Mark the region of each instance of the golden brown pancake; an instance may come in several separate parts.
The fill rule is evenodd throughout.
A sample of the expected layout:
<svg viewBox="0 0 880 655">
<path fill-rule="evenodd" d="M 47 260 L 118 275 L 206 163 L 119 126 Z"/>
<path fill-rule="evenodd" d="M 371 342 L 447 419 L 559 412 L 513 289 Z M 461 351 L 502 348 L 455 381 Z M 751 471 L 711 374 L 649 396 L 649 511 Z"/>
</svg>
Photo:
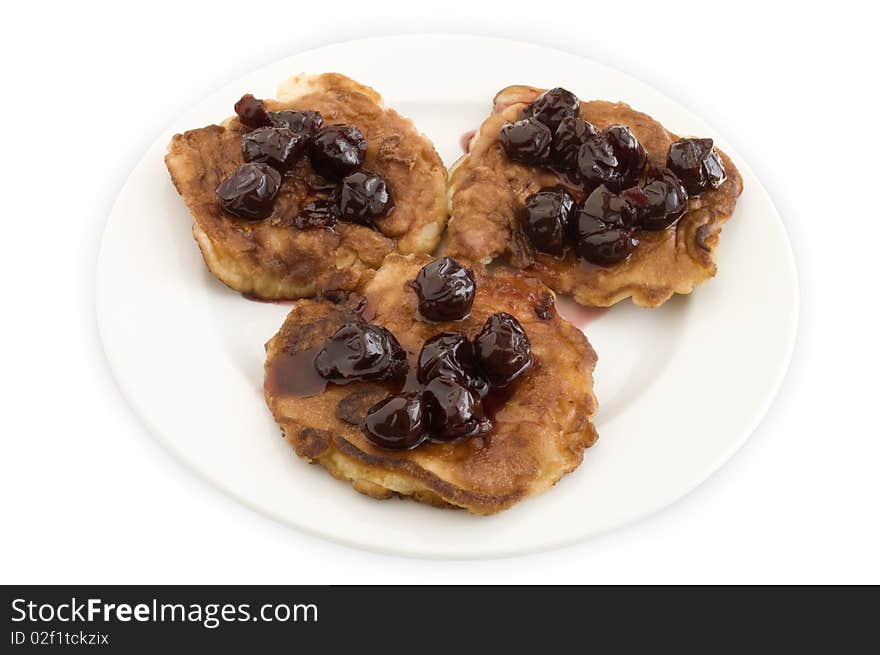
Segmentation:
<svg viewBox="0 0 880 655">
<path fill-rule="evenodd" d="M 331 229 L 297 229 L 292 223 L 307 200 L 307 181 L 315 175 L 306 157 L 297 164 L 292 175 L 285 176 L 271 216 L 261 221 L 242 220 L 222 210 L 214 193 L 221 181 L 243 162 L 241 138 L 246 129 L 235 116 L 218 125 L 212 125 L 173 136 L 165 161 L 173 181 L 194 218 L 193 233 L 210 271 L 231 288 L 267 299 L 291 299 L 309 297 L 326 290 L 352 289 L 363 270 L 378 267 L 389 252 L 433 252 L 445 227 L 447 216 L 445 167 L 428 139 L 419 133 L 410 120 L 383 106 L 381 97 L 374 90 L 341 75 L 332 73 L 315 76 L 297 76 L 280 85 L 278 100 L 264 100 L 267 111 L 291 109 L 320 111 L 326 124 L 346 124 L 356 126 L 368 139 L 364 169 L 384 177 L 395 198 L 395 207 L 387 216 L 375 220 L 379 230 L 340 221 Z"/>
<path fill-rule="evenodd" d="M 659 232 L 637 231 L 639 245 L 629 259 L 607 268 L 585 265 L 570 250 L 563 259 L 536 252 L 520 232 L 515 214 L 528 197 L 544 187 L 563 185 L 577 201 L 583 200 L 583 190 L 546 168 L 509 161 L 499 144 L 498 135 L 503 124 L 518 120 L 523 109 L 544 90 L 526 86 L 509 86 L 495 97 L 493 114 L 485 120 L 469 143 L 468 153 L 451 168 L 449 193 L 452 216 L 449 222 L 446 254 L 485 263 L 502 256 L 511 264 L 538 278 L 558 293 L 571 294 L 578 303 L 588 306 L 609 306 L 630 296 L 638 306 L 657 307 L 674 295 L 691 293 L 695 285 L 715 276 L 716 270 L 714 258 L 722 226 L 732 215 L 742 188 L 742 178 L 728 157 L 719 151 L 728 177 L 718 188 L 689 199 L 687 213 L 673 226 Z M 582 118 L 600 129 L 616 123 L 629 127 L 647 151 L 650 165 L 664 167 L 670 144 L 679 138 L 649 116 L 634 110 L 624 103 L 591 101 L 580 103 Z"/>
<path fill-rule="evenodd" d="M 278 333 L 267 344 L 265 395 L 267 404 L 298 455 L 327 469 L 334 477 L 350 480 L 355 489 L 379 500 L 398 494 L 438 506 L 463 507 L 476 514 L 491 514 L 547 489 L 581 463 L 583 450 L 598 438 L 590 420 L 597 408 L 592 379 L 597 356 L 580 330 L 556 315 L 553 293 L 544 285 L 514 269 L 498 267 L 490 271 L 478 263 L 473 269 L 477 287 L 471 315 L 462 321 L 429 323 L 417 320 L 417 296 L 407 284 L 431 258 L 423 255 L 402 256 L 391 254 L 380 269 L 362 276 L 353 295 L 338 304 L 325 299 L 298 300 Z M 473 338 L 491 314 L 503 311 L 516 316 L 530 339 L 534 363 L 488 408 L 496 426 L 489 434 L 454 443 L 428 443 L 408 451 L 385 450 L 370 443 L 358 427 L 372 405 L 400 388 L 400 384 L 359 382 L 343 385 L 311 386 L 316 378 L 312 363 L 317 348 L 344 323 L 363 318 L 390 330 L 406 350 L 412 368 L 426 339 L 443 331 L 460 331 Z M 302 398 L 304 388 L 316 394 Z"/>
</svg>

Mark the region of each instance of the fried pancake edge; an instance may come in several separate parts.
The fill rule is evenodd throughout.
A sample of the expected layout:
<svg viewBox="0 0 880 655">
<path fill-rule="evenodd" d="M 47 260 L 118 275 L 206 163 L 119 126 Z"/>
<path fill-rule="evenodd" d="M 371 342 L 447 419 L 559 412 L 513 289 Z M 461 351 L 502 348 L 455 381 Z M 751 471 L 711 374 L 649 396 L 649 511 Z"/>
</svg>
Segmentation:
<svg viewBox="0 0 880 655">
<path fill-rule="evenodd" d="M 377 268 L 389 252 L 433 252 L 444 230 L 448 214 L 445 167 L 430 141 L 407 119 L 382 104 L 381 96 L 372 89 L 337 73 L 293 76 L 279 87 L 278 99 L 265 99 L 267 110 L 324 108 L 327 123 L 360 123 L 368 137 L 366 169 L 374 170 L 388 178 L 399 202 L 391 214 L 377 221 L 380 230 L 339 222 L 334 230 L 296 230 L 292 225 L 295 200 L 280 202 L 286 190 L 296 199 L 295 176 L 286 177 L 273 216 L 263 221 L 242 221 L 220 210 L 213 190 L 234 167 L 243 162 L 240 151 L 241 126 L 237 117 L 173 136 L 164 160 L 176 189 L 183 198 L 193 218 L 193 234 L 210 272 L 232 289 L 266 299 L 292 299 L 311 297 L 326 290 L 353 288 L 364 269 Z M 312 170 L 303 162 L 300 167 L 307 173 Z"/>
<path fill-rule="evenodd" d="M 452 213 L 448 226 L 447 254 L 488 262 L 503 256 L 512 265 L 538 277 L 556 292 L 571 295 L 581 305 L 605 307 L 630 297 L 637 306 L 657 307 L 674 295 L 691 293 L 695 286 L 713 277 L 717 270 L 715 256 L 722 227 L 731 217 L 742 188 L 741 176 L 728 156 L 719 150 L 727 173 L 727 180 L 717 189 L 690 200 L 688 211 L 676 225 L 661 232 L 638 232 L 641 244 L 627 261 L 608 268 L 585 266 L 570 252 L 562 259 L 535 252 L 520 234 L 516 224 L 515 210 L 528 196 L 542 188 L 559 184 L 560 177 L 549 170 L 506 160 L 496 137 L 503 123 L 517 120 L 523 108 L 544 90 L 516 84 L 503 89 L 494 98 L 494 111 L 483 123 L 468 144 L 468 152 L 450 168 L 449 201 Z M 601 129 L 614 123 L 629 126 L 645 147 L 652 165 L 664 166 L 668 147 L 677 137 L 648 115 L 634 110 L 624 103 L 590 101 L 581 103 L 581 116 Z"/>
<path fill-rule="evenodd" d="M 343 400 L 366 393 L 364 408 L 390 392 L 385 388 L 360 382 L 340 388 L 332 385 L 318 398 L 300 399 L 280 394 L 269 385 L 273 364 L 284 349 L 302 350 L 319 344 L 341 324 L 357 317 L 350 304 L 334 304 L 324 300 L 298 300 L 279 332 L 267 344 L 266 401 L 285 437 L 299 456 L 328 470 L 334 477 L 350 481 L 355 490 L 379 500 L 399 495 L 439 507 L 462 507 L 475 514 L 493 514 L 547 489 L 581 464 L 584 449 L 596 442 L 597 434 L 590 420 L 598 408 L 591 381 L 597 357 L 582 332 L 556 315 L 549 322 L 523 316 L 524 326 L 532 341 L 536 359 L 548 357 L 547 366 L 535 365 L 535 381 L 514 391 L 504 410 L 511 416 L 500 423 L 493 441 L 475 445 L 475 438 L 457 446 L 431 445 L 404 452 L 383 450 L 366 441 L 357 426 L 338 419 Z M 404 285 L 430 257 L 390 255 L 381 270 L 357 289 L 369 300 L 376 293 L 388 300 L 387 284 Z M 548 289 L 511 268 L 489 272 L 477 264 L 478 285 L 492 286 L 493 306 L 479 311 L 480 315 L 497 310 L 508 301 L 496 296 L 513 293 L 506 283 L 527 284 L 531 294 Z M 422 324 L 418 334 L 400 334 L 401 343 L 409 351 L 411 364 L 423 337 L 455 326 Z M 392 298 L 388 307 L 398 307 L 397 315 L 412 309 L 411 299 Z M 508 307 L 520 315 L 529 302 L 527 298 L 518 298 Z M 387 325 L 383 307 L 378 307 L 375 322 Z M 499 276 L 506 284 L 494 287 L 487 276 Z M 476 332 L 479 326 L 470 324 L 465 331 Z"/>
</svg>

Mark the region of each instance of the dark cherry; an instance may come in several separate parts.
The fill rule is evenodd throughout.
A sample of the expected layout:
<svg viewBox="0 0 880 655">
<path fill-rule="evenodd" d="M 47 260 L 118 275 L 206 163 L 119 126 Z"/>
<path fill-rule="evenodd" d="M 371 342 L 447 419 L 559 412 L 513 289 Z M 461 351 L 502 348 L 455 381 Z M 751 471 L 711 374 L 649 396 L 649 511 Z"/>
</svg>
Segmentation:
<svg viewBox="0 0 880 655">
<path fill-rule="evenodd" d="M 492 387 L 503 387 L 508 385 L 532 365 L 532 359 L 529 340 L 519 321 L 514 316 L 501 312 L 489 317 L 481 331 L 474 340 L 475 351 L 481 370 Z"/>
<path fill-rule="evenodd" d="M 464 319 L 469 313 L 473 303 L 476 283 L 471 272 L 450 257 L 443 257 L 428 264 L 420 270 L 415 280 L 409 283 L 416 293 L 419 301 L 419 311 L 424 319 L 437 322 Z"/>
<path fill-rule="evenodd" d="M 590 215 L 597 218 L 609 227 L 628 229 L 634 229 L 636 218 L 636 211 L 627 200 L 609 190 L 606 186 L 600 186 L 591 193 L 577 209 L 571 226 L 577 231 L 576 219 L 585 215 Z"/>
<path fill-rule="evenodd" d="M 365 380 L 374 381 L 389 380 L 402 374 L 407 368 L 406 353 L 392 334 L 383 327 L 363 322 L 353 322 L 344 325 L 326 340 L 323 348 L 317 355 L 314 362 L 315 368 L 321 377 L 338 384 Z"/>
<path fill-rule="evenodd" d="M 619 188 L 618 173 L 619 162 L 609 141 L 601 136 L 588 139 L 580 148 L 577 158 L 577 168 L 584 180 L 592 185 L 604 185 L 614 188 Z"/>
<path fill-rule="evenodd" d="M 571 223 L 576 253 L 582 259 L 590 263 L 602 266 L 615 264 L 627 258 L 639 243 L 633 236 L 636 214 L 634 207 L 624 198 L 613 193 L 604 186 L 600 186 L 592 192 L 584 202 L 575 212 Z"/>
<path fill-rule="evenodd" d="M 473 436 L 491 431 L 493 422 L 485 416 L 479 395 L 453 379 L 442 377 L 436 377 L 427 384 L 422 395 L 424 406 L 429 417 L 430 433 L 433 440 L 446 441 Z"/>
<path fill-rule="evenodd" d="M 264 107 L 263 100 L 255 98 L 252 94 L 245 94 L 234 104 L 234 109 L 242 124 L 248 127 L 253 128 L 270 125 L 269 117 Z"/>
<path fill-rule="evenodd" d="M 528 164 L 542 164 L 547 163 L 549 159 L 552 136 L 551 130 L 545 125 L 535 120 L 526 119 L 504 125 L 501 129 L 499 135 L 499 141 L 509 159 Z"/>
<path fill-rule="evenodd" d="M 576 169 L 578 164 L 578 156 L 581 146 L 587 141 L 600 135 L 600 131 L 591 124 L 576 116 L 564 118 L 559 124 L 553 136 L 551 147 L 551 159 L 554 166 L 562 171 L 571 171 Z"/>
<path fill-rule="evenodd" d="M 578 154 L 578 170 L 586 181 L 594 185 L 604 185 L 615 192 L 636 184 L 647 163 L 647 154 L 644 148 L 638 141 L 629 128 L 619 125 L 612 125 L 607 128 L 597 137 L 592 138 L 585 142 Z"/>
<path fill-rule="evenodd" d="M 562 120 L 566 118 L 579 116 L 579 100 L 572 92 L 558 86 L 543 93 L 527 107 L 523 114 L 523 118 L 532 118 L 542 123 L 552 130 L 556 130 Z"/>
<path fill-rule="evenodd" d="M 638 228 L 645 230 L 662 230 L 673 224 L 686 212 L 688 196 L 687 192 L 675 173 L 668 169 L 650 172 L 644 186 L 631 188 L 621 194 L 636 210 Z"/>
<path fill-rule="evenodd" d="M 638 244 L 637 240 L 632 237 L 632 232 L 628 230 L 615 228 L 607 228 L 598 221 L 594 224 L 594 232 L 589 232 L 586 227 L 581 239 L 577 244 L 575 249 L 578 256 L 590 263 L 602 266 L 609 266 L 620 262 L 629 257 Z"/>
<path fill-rule="evenodd" d="M 283 110 L 276 112 L 268 112 L 268 118 L 272 126 L 286 128 L 297 134 L 312 137 L 323 124 L 323 117 L 319 112 L 315 111 Z"/>
<path fill-rule="evenodd" d="M 686 138 L 674 142 L 670 147 L 667 159 L 667 167 L 677 175 L 690 195 L 698 195 L 706 190 L 718 188 L 727 177 L 720 156 L 714 148 L 713 139 L 707 139 Z"/>
<path fill-rule="evenodd" d="M 266 127 L 260 127 L 244 135 L 242 139 L 242 151 L 245 161 L 267 163 L 281 172 L 288 171 L 303 154 L 307 145 L 305 137 L 286 128 Z"/>
<path fill-rule="evenodd" d="M 459 332 L 443 332 L 429 339 L 424 343 L 418 359 L 417 377 L 420 383 L 425 384 L 438 377 L 442 377 L 454 380 L 483 397 L 488 391 L 488 384 L 478 371 L 473 345 L 465 335 Z"/>
<path fill-rule="evenodd" d="M 367 438 L 376 445 L 388 449 L 411 449 L 424 442 L 428 422 L 420 394 L 416 393 L 406 393 L 385 398 L 370 408 L 362 425 L 362 430 Z"/>
<path fill-rule="evenodd" d="M 317 131 L 311 141 L 309 154 L 313 168 L 321 175 L 329 179 L 339 180 L 362 166 L 364 161 L 366 150 L 366 140 L 363 134 L 355 127 L 347 125 L 328 125 L 321 128 Z"/>
<path fill-rule="evenodd" d="M 245 163 L 236 168 L 216 189 L 216 194 L 223 209 L 237 217 L 249 220 L 260 220 L 268 217 L 272 212 L 275 198 L 281 186 L 281 174 L 266 163 Z"/>
<path fill-rule="evenodd" d="M 386 215 L 394 206 L 394 199 L 388 188 L 385 179 L 378 175 L 361 171 L 357 171 L 343 178 L 335 192 L 338 214 L 340 219 L 368 225 L 372 224 L 373 219 Z"/>
<path fill-rule="evenodd" d="M 310 202 L 301 207 L 298 214 L 294 220 L 295 227 L 299 229 L 330 228 L 336 223 L 336 205 L 332 201 L 319 199 Z"/>
<path fill-rule="evenodd" d="M 522 231 L 537 251 L 557 256 L 564 255 L 565 239 L 569 217 L 573 204 L 571 196 L 562 188 L 549 188 L 541 190 L 527 199 L 524 206 L 519 212 L 519 220 Z"/>
<path fill-rule="evenodd" d="M 647 155 L 646 151 L 629 128 L 621 125 L 611 125 L 604 130 L 602 134 L 611 146 L 618 163 L 617 171 L 620 188 L 629 187 L 637 183 L 646 166 L 647 160 Z"/>
</svg>

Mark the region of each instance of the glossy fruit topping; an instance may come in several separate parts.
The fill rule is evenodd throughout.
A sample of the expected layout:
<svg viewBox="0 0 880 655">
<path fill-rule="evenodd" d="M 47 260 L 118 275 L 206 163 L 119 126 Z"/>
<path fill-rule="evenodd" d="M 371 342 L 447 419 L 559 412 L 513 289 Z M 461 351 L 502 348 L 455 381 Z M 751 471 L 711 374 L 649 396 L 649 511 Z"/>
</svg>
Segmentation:
<svg viewBox="0 0 880 655">
<path fill-rule="evenodd" d="M 245 161 L 265 163 L 282 172 L 288 171 L 304 153 L 306 146 L 306 138 L 286 128 L 266 127 L 260 127 L 244 135 L 242 139 L 242 153 Z"/>
<path fill-rule="evenodd" d="M 255 98 L 252 94 L 245 94 L 234 104 L 234 109 L 242 124 L 248 127 L 253 128 L 270 125 L 270 120 L 264 107 L 263 100 Z"/>
<path fill-rule="evenodd" d="M 608 228 L 597 221 L 593 223 L 592 232 L 585 223 L 582 236 L 575 249 L 579 257 L 590 263 L 602 266 L 609 266 L 620 262 L 628 258 L 638 244 L 638 240 L 634 239 L 630 230 L 614 228 Z"/>
<path fill-rule="evenodd" d="M 610 143 L 600 136 L 586 141 L 581 147 L 578 154 L 578 170 L 585 181 L 591 185 L 606 185 L 610 187 L 617 187 L 619 183 L 617 170 L 618 162 Z"/>
<path fill-rule="evenodd" d="M 579 257 L 590 263 L 602 266 L 612 265 L 626 259 L 639 243 L 633 237 L 636 213 L 632 205 L 625 199 L 611 192 L 604 186 L 600 186 L 591 193 L 582 205 L 575 210 L 571 223 L 576 252 Z"/>
<path fill-rule="evenodd" d="M 295 133 L 309 137 L 313 136 L 323 124 L 323 118 L 319 112 L 315 111 L 284 110 L 276 112 L 268 112 L 268 118 L 272 126 L 287 128 Z"/>
<path fill-rule="evenodd" d="M 462 385 L 457 381 L 449 378 L 439 377 L 429 381 L 422 394 L 423 403 L 429 417 L 431 437 L 436 440 L 445 441 L 468 437 L 491 431 L 493 425 L 491 420 L 485 417 L 479 395 Z"/>
<path fill-rule="evenodd" d="M 552 138 L 551 130 L 546 126 L 538 121 L 526 119 L 513 123 L 507 123 L 501 129 L 499 135 L 499 141 L 509 159 L 528 164 L 543 164 L 549 162 L 550 149 Z"/>
<path fill-rule="evenodd" d="M 551 146 L 551 159 L 553 166 L 563 171 L 577 170 L 578 156 L 580 149 L 585 142 L 600 135 L 599 130 L 589 123 L 578 117 L 567 117 L 562 120 L 554 133 Z"/>
<path fill-rule="evenodd" d="M 562 188 L 546 188 L 527 198 L 524 206 L 518 213 L 521 228 L 526 237 L 536 250 L 556 256 L 564 255 L 566 233 L 569 217 L 573 204 L 572 197 Z"/>
<path fill-rule="evenodd" d="M 505 387 L 530 367 L 532 363 L 529 339 L 518 320 L 514 316 L 501 312 L 489 317 L 481 331 L 474 340 L 475 353 L 481 370 L 492 387 Z"/>
<path fill-rule="evenodd" d="M 392 334 L 383 327 L 363 322 L 353 322 L 344 325 L 326 340 L 323 348 L 317 355 L 314 362 L 315 368 L 321 377 L 338 384 L 366 380 L 374 381 L 391 379 L 403 373 L 407 367 L 406 353 Z"/>
<path fill-rule="evenodd" d="M 637 183 L 646 166 L 647 160 L 647 154 L 645 149 L 637 139 L 630 128 L 620 125 L 611 125 L 604 130 L 602 134 L 609 143 L 618 161 L 617 174 L 619 178 L 618 182 L 621 188 L 629 187 Z"/>
<path fill-rule="evenodd" d="M 281 174 L 270 166 L 262 163 L 245 163 L 236 168 L 216 189 L 216 194 L 223 209 L 237 217 L 249 220 L 261 220 L 271 215 L 275 198 L 281 185 Z"/>
<path fill-rule="evenodd" d="M 663 169 L 659 171 L 651 171 L 642 187 L 634 187 L 625 191 L 621 194 L 636 210 L 638 228 L 646 230 L 661 230 L 673 224 L 686 212 L 688 196 L 687 192 L 676 175 L 670 169 Z"/>
<path fill-rule="evenodd" d="M 473 303 L 476 285 L 472 273 L 453 259 L 446 257 L 430 262 L 420 270 L 415 280 L 409 283 L 416 293 L 419 301 L 419 311 L 424 319 L 437 322 L 464 319 L 469 313 Z"/>
<path fill-rule="evenodd" d="M 428 421 L 419 393 L 406 393 L 385 398 L 370 408 L 362 425 L 362 431 L 369 440 L 380 447 L 391 449 L 409 449 L 417 446 L 425 440 Z"/>
<path fill-rule="evenodd" d="M 294 220 L 295 227 L 299 229 L 330 228 L 336 223 L 336 205 L 332 201 L 319 199 L 310 202 L 301 207 L 298 214 Z"/>
<path fill-rule="evenodd" d="M 688 138 L 676 141 L 670 147 L 667 159 L 667 167 L 676 174 L 690 195 L 698 195 L 706 190 L 718 188 L 727 177 L 719 154 L 714 148 L 713 139 L 704 139 Z"/>
<path fill-rule="evenodd" d="M 363 165 L 366 151 L 366 140 L 363 134 L 355 127 L 346 125 L 328 125 L 321 128 L 315 133 L 310 145 L 309 155 L 313 168 L 321 175 L 329 179 L 338 180 L 355 171 Z"/>
<path fill-rule="evenodd" d="M 454 380 L 471 390 L 476 392 L 480 397 L 485 396 L 488 391 L 488 384 L 478 371 L 473 345 L 465 335 L 459 332 L 443 332 L 427 340 L 422 347 L 418 360 L 417 378 L 420 383 L 425 384 L 438 377 L 442 377 Z"/>
<path fill-rule="evenodd" d="M 627 127 L 614 125 L 605 129 L 599 137 L 595 137 L 585 142 L 578 154 L 578 169 L 582 177 L 589 183 L 595 185 L 604 185 L 615 192 L 636 184 L 647 162 L 647 152 Z"/>
<path fill-rule="evenodd" d="M 381 176 L 363 171 L 357 171 L 343 178 L 335 192 L 339 219 L 370 225 L 374 219 L 386 215 L 394 207 L 394 200 L 388 188 L 385 180 Z"/>
<path fill-rule="evenodd" d="M 523 111 L 523 118 L 533 118 L 547 126 L 551 131 L 556 130 L 562 120 L 566 118 L 579 116 L 579 100 L 572 92 L 558 86 L 543 93 Z"/>
<path fill-rule="evenodd" d="M 577 209 L 577 216 L 590 215 L 600 220 L 609 227 L 628 229 L 633 229 L 635 225 L 636 213 L 633 207 L 622 197 L 612 192 L 606 187 L 600 186 L 591 193 Z M 573 226 L 577 231 L 576 222 Z"/>
</svg>

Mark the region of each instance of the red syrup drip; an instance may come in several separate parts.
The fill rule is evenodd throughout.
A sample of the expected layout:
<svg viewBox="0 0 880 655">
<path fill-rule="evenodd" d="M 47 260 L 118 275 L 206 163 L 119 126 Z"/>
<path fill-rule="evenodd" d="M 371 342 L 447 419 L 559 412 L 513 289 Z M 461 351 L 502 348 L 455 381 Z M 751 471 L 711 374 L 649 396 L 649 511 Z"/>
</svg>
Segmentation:
<svg viewBox="0 0 880 655">
<path fill-rule="evenodd" d="M 265 390 L 274 394 L 283 394 L 304 397 L 314 396 L 324 392 L 329 384 L 333 384 L 319 375 L 314 365 L 315 359 L 325 344 L 323 342 L 316 346 L 305 350 L 294 352 L 281 351 L 275 358 L 266 376 L 264 384 Z M 375 309 L 367 302 L 366 298 L 361 297 L 356 300 L 355 311 L 360 314 L 362 319 L 369 322 L 375 314 Z M 289 305 L 294 304 L 295 300 L 276 300 L 266 299 L 247 293 L 242 293 L 242 297 L 256 302 Z M 418 382 L 415 376 L 415 369 L 412 364 L 404 385 L 407 391 L 418 389 Z M 382 383 L 392 390 L 395 381 Z"/>
<path fill-rule="evenodd" d="M 469 130 L 462 135 L 460 139 L 460 144 L 462 149 L 466 154 L 469 150 L 469 145 L 476 133 L 476 130 Z"/>
<path fill-rule="evenodd" d="M 314 360 L 323 347 L 324 344 L 295 353 L 281 352 L 277 354 L 267 374 L 265 382 L 265 389 L 274 395 L 291 395 L 299 397 L 306 397 L 318 395 L 326 389 L 328 381 L 320 376 L 314 366 Z"/>
<path fill-rule="evenodd" d="M 498 415 L 504 408 L 511 397 L 514 393 L 518 379 L 506 387 L 490 389 L 488 393 L 482 400 L 482 405 L 485 416 L 491 420 L 494 426 L 498 426 Z"/>
<path fill-rule="evenodd" d="M 556 308 L 559 316 L 575 325 L 582 330 L 605 314 L 609 309 L 606 307 L 585 307 L 566 297 L 557 297 L 556 302 Z"/>
</svg>

